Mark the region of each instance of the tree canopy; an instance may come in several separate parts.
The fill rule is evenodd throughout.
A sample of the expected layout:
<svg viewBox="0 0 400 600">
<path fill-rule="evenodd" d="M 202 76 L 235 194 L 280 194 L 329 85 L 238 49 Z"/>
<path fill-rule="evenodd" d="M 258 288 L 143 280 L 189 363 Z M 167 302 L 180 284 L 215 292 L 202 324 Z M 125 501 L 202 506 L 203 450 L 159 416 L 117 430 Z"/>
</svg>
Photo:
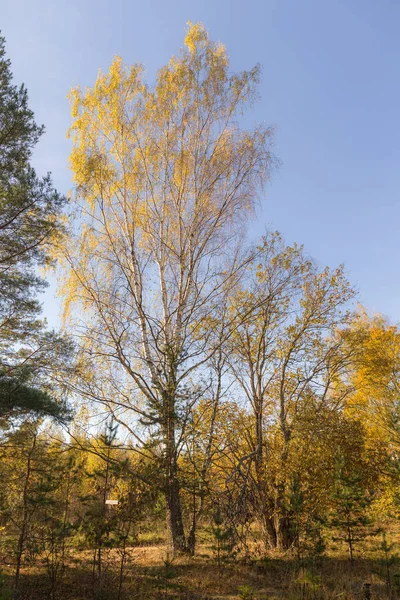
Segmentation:
<svg viewBox="0 0 400 600">
<path fill-rule="evenodd" d="M 45 129 L 35 122 L 34 116 L 28 105 L 28 94 L 24 85 L 18 86 L 13 83 L 10 62 L 5 55 L 5 39 L 0 37 L 0 414 L 2 419 L 30 411 L 62 415 L 63 408 L 42 389 L 45 384 L 45 365 L 67 350 L 66 343 L 53 334 L 46 331 L 45 324 L 40 318 L 41 308 L 37 295 L 47 285 L 44 279 L 38 275 L 38 267 L 52 264 L 51 247 L 63 230 L 61 210 L 66 200 L 54 188 L 49 174 L 40 178 L 31 165 L 32 151 Z"/>
</svg>

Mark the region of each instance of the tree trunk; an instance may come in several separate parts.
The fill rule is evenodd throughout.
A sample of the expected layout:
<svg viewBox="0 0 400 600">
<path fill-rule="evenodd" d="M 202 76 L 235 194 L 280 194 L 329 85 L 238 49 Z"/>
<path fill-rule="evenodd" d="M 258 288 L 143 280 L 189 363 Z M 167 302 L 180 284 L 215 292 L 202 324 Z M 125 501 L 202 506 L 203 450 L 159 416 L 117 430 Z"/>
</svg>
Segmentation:
<svg viewBox="0 0 400 600">
<path fill-rule="evenodd" d="M 263 536 L 265 550 L 272 550 L 276 549 L 277 545 L 277 538 L 274 521 L 266 508 L 261 516 L 261 525 Z"/>
<path fill-rule="evenodd" d="M 34 430 L 32 445 L 28 453 L 27 462 L 22 499 L 23 503 L 22 522 L 17 546 L 16 559 L 16 568 L 14 577 L 15 593 L 16 597 L 18 594 L 19 588 L 20 568 L 21 570 L 22 559 L 25 549 L 26 540 L 29 517 L 29 487 L 32 470 L 32 457 L 35 450 L 37 438 L 37 432 Z"/>
<path fill-rule="evenodd" d="M 274 512 L 274 526 L 276 534 L 276 549 L 279 551 L 286 551 L 292 546 L 294 539 L 291 523 L 291 515 L 286 506 L 285 497 L 285 482 L 284 481 L 278 481 L 275 487 Z M 280 424 L 283 437 L 283 447 L 281 457 L 280 471 L 284 478 L 287 471 L 287 464 L 289 452 L 289 445 L 291 437 L 291 431 L 287 424 L 283 400 L 281 406 Z"/>
<path fill-rule="evenodd" d="M 282 482 L 275 485 L 275 491 L 268 489 L 265 473 L 265 464 L 266 458 L 261 447 L 259 445 L 256 451 L 255 464 L 257 483 L 256 497 L 258 517 L 262 526 L 264 545 L 266 550 L 287 551 L 292 545 L 294 538 L 293 532 L 291 528 L 291 517 L 285 504 L 285 486 Z M 285 455 L 282 455 L 283 460 L 282 465 L 286 464 Z"/>
<path fill-rule="evenodd" d="M 167 511 L 167 523 L 173 554 L 186 553 L 187 549 L 183 524 L 182 515 L 179 483 L 176 474 L 172 472 L 167 481 L 166 491 Z"/>
<path fill-rule="evenodd" d="M 194 557 L 195 551 L 196 542 L 197 520 L 197 506 L 196 487 L 194 487 L 193 494 L 192 521 L 189 532 L 187 540 L 187 550 L 190 555 Z M 199 511 L 201 513 L 201 507 Z"/>
<path fill-rule="evenodd" d="M 277 514 L 274 520 L 274 523 L 276 535 L 276 549 L 282 552 L 288 550 L 292 546 L 293 542 L 293 535 L 291 530 L 290 517 L 284 514 Z"/>
<path fill-rule="evenodd" d="M 202 465 L 198 494 L 195 485 L 193 492 L 193 504 L 192 521 L 187 540 L 187 550 L 190 555 L 194 556 L 196 547 L 197 531 L 198 522 L 202 515 L 204 508 L 208 473 L 211 463 L 211 457 L 215 425 L 221 392 L 221 381 L 223 360 L 220 353 L 217 365 L 218 384 L 214 400 L 208 440 Z"/>
<path fill-rule="evenodd" d="M 280 480 L 276 485 L 275 490 L 274 523 L 276 534 L 276 549 L 279 551 L 286 551 L 292 546 L 294 539 L 291 520 L 292 516 L 286 505 L 285 482 Z M 281 474 L 285 476 L 287 469 L 287 463 L 290 437 L 290 433 L 288 430 L 284 430 L 284 446 L 281 458 Z"/>
<path fill-rule="evenodd" d="M 166 513 L 168 530 L 170 538 L 170 542 L 173 554 L 186 553 L 187 548 L 183 524 L 180 491 L 180 486 L 178 476 L 177 453 L 175 434 L 175 421 L 176 421 L 174 401 L 171 397 L 168 401 L 168 407 L 166 421 L 165 439 L 166 483 L 165 489 L 167 509 Z"/>
<path fill-rule="evenodd" d="M 265 445 L 264 441 L 263 422 L 263 405 L 262 401 L 258 401 L 256 406 L 255 415 L 255 433 L 256 439 L 255 462 L 255 466 L 257 487 L 256 491 L 257 513 L 260 520 L 263 533 L 263 538 L 265 549 L 275 549 L 277 545 L 277 537 L 273 515 L 274 507 L 268 495 L 265 471 L 267 457 L 265 456 L 264 449 Z"/>
</svg>

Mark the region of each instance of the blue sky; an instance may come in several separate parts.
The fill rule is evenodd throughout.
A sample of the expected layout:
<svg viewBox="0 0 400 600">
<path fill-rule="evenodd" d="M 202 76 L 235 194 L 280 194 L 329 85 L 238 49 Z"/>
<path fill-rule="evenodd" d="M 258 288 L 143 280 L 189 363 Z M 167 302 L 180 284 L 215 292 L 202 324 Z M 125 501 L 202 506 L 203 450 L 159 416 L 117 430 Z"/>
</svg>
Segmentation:
<svg viewBox="0 0 400 600">
<path fill-rule="evenodd" d="M 393 0 L 148 0 L 68 0 L 0 0 L 2 33 L 7 38 L 7 48 L 16 82 L 25 82 L 38 121 L 46 124 L 46 132 L 35 153 L 35 164 L 40 172 L 51 171 L 59 191 L 66 192 L 71 188 L 68 160 L 70 145 L 65 135 L 70 121 L 67 93 L 73 85 L 93 85 L 99 68 L 107 69 L 114 55 L 120 54 L 126 63 L 140 62 L 145 64 L 149 82 L 154 81 L 155 73 L 182 45 L 187 21 L 203 21 L 213 40 L 224 42 L 230 56 L 232 69 L 236 71 L 261 63 L 263 72 L 259 101 L 252 114 L 252 119 L 276 126 L 275 152 L 281 162 L 266 193 L 254 233 L 261 233 L 265 226 L 280 230 L 288 243 L 301 242 L 320 264 L 334 266 L 344 261 L 350 279 L 360 292 L 360 301 L 371 311 L 382 312 L 395 322 L 400 321 L 400 274 L 399 256 L 400 234 L 400 76 L 400 2 Z M 57 324 L 58 305 L 53 285 L 45 297 L 44 310 L 52 326 Z"/>
</svg>

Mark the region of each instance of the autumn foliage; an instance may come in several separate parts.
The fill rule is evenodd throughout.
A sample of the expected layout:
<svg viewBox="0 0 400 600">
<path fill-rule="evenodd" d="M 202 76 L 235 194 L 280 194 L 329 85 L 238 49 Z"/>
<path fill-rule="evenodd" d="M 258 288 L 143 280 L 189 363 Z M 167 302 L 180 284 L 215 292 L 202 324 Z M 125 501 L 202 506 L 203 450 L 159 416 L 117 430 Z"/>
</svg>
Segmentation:
<svg viewBox="0 0 400 600">
<path fill-rule="evenodd" d="M 251 225 L 274 165 L 271 127 L 244 127 L 242 116 L 256 98 L 259 67 L 234 75 L 224 45 L 212 42 L 202 24 L 188 25 L 184 48 L 159 71 L 154 86 L 145 82 L 143 65 L 127 66 L 116 56 L 107 74 L 100 72 L 92 88 L 71 90 L 72 123 L 69 133 L 73 145 L 70 164 L 75 186 L 70 210 L 63 220 L 55 211 L 62 203 L 57 193 L 48 191 L 50 233 L 22 267 L 28 291 L 42 284 L 31 273 L 33 262 L 57 262 L 64 308 L 64 336 L 46 333 L 44 323 L 35 320 L 40 308 L 31 298 L 25 317 L 29 321 L 32 355 L 23 345 L 24 337 L 13 320 L 1 328 L 18 347 L 14 354 L 31 368 L 18 389 L 9 394 L 11 361 L 1 341 L 0 384 L 0 478 L 5 483 L 0 489 L 0 555 L 12 566 L 7 573 L 17 597 L 24 597 L 24 573 L 29 565 L 39 565 L 50 598 L 63 598 L 74 560 L 84 562 L 89 593 L 96 598 L 127 598 L 135 577 L 135 548 L 148 541 L 166 549 L 161 584 L 143 597 L 168 597 L 175 575 L 172 559 L 207 552 L 222 587 L 226 565 L 242 560 L 268 572 L 269 561 L 287 560 L 293 566 L 293 598 L 346 597 L 324 588 L 317 572 L 333 556 L 345 557 L 350 569 L 367 553 L 382 549 L 386 598 L 396 598 L 391 547 L 381 531 L 398 531 L 400 331 L 380 316 L 371 317 L 355 303 L 357 296 L 342 267 L 321 268 L 299 244 L 287 245 L 279 233 L 268 231 L 258 240 L 251 233 Z M 37 403 L 16 401 L 21 393 L 39 396 Z M 241 586 L 240 598 L 255 598 L 251 587 Z"/>
</svg>

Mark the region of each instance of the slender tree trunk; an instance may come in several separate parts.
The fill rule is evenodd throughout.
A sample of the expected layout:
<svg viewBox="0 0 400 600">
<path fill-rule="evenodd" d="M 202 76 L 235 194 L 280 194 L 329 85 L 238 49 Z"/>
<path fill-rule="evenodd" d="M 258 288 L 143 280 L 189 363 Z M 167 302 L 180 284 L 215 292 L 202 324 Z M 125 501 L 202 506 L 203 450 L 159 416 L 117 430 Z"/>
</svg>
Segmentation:
<svg viewBox="0 0 400 600">
<path fill-rule="evenodd" d="M 29 518 L 28 501 L 30 479 L 32 471 L 32 456 L 36 446 L 37 435 L 34 431 L 32 445 L 28 453 L 22 501 L 23 503 L 23 508 L 22 523 L 20 533 L 18 540 L 16 557 L 15 584 L 15 595 L 18 595 L 19 582 L 22 559 L 25 549 L 26 538 Z"/>
<path fill-rule="evenodd" d="M 112 439 L 110 441 L 107 445 L 106 463 L 106 467 L 104 483 L 103 491 L 102 496 L 102 502 L 103 518 L 106 519 L 106 504 L 108 489 L 109 478 L 110 464 L 110 459 Z M 103 536 L 103 522 L 101 525 L 100 533 L 98 541 L 98 559 L 97 570 L 98 584 L 100 588 L 102 584 L 102 558 Z"/>
<path fill-rule="evenodd" d="M 67 476 L 67 482 L 65 494 L 65 499 L 63 519 L 62 539 L 61 544 L 61 576 L 63 576 L 65 569 L 66 542 L 66 535 L 69 516 L 70 495 L 71 489 L 71 476 L 70 469 L 68 469 Z"/>
<path fill-rule="evenodd" d="M 124 577 L 124 569 L 127 556 L 127 538 L 129 534 L 129 530 L 127 534 L 123 539 L 123 543 L 121 555 L 121 559 L 119 573 L 119 578 L 118 593 L 117 600 L 121 600 L 123 587 Z"/>
<path fill-rule="evenodd" d="M 275 549 L 277 545 L 277 535 L 273 517 L 274 507 L 268 494 L 266 478 L 265 476 L 266 458 L 264 451 L 265 443 L 264 443 L 263 420 L 263 406 L 261 401 L 258 401 L 254 416 L 255 416 L 255 431 L 256 441 L 255 460 L 256 482 L 257 487 L 256 494 L 257 510 L 263 532 L 263 537 L 265 549 Z"/>
<path fill-rule="evenodd" d="M 348 522 L 347 527 L 347 539 L 349 554 L 350 562 L 352 567 L 354 562 L 353 541 L 353 535 L 351 526 Z"/>
<path fill-rule="evenodd" d="M 292 545 L 294 537 L 291 526 L 291 516 L 286 505 L 285 490 L 285 481 L 283 480 L 278 482 L 275 487 L 274 510 L 274 526 L 276 534 L 276 549 L 279 551 L 287 551 Z M 286 418 L 284 404 L 284 399 L 281 399 L 281 404 L 280 425 L 283 438 L 283 448 L 281 454 L 280 473 L 284 478 L 287 472 L 287 464 L 289 452 L 289 445 L 291 437 L 291 430 L 287 423 Z"/>
<path fill-rule="evenodd" d="M 197 521 L 198 514 L 197 513 L 197 501 L 196 486 L 194 486 L 193 495 L 192 521 L 188 536 L 187 543 L 187 547 L 188 553 L 192 556 L 194 556 L 195 552 L 196 539 Z"/>
<path fill-rule="evenodd" d="M 276 539 L 276 549 L 279 551 L 284 551 L 289 549 L 293 542 L 293 534 L 291 528 L 291 523 L 290 516 L 287 509 L 284 504 L 284 485 L 278 485 L 276 489 L 275 505 L 274 524 Z"/>
<path fill-rule="evenodd" d="M 218 383 L 214 400 L 208 439 L 202 466 L 198 494 L 195 486 L 193 493 L 193 508 L 192 521 L 188 537 L 187 546 L 188 551 L 191 556 L 195 555 L 197 526 L 204 509 L 207 482 L 207 478 L 212 459 L 212 449 L 214 437 L 215 426 L 222 388 L 222 382 L 221 384 L 223 366 L 224 362 L 220 351 L 216 369 L 218 377 Z M 197 497 L 199 501 L 197 504 Z"/>
</svg>

